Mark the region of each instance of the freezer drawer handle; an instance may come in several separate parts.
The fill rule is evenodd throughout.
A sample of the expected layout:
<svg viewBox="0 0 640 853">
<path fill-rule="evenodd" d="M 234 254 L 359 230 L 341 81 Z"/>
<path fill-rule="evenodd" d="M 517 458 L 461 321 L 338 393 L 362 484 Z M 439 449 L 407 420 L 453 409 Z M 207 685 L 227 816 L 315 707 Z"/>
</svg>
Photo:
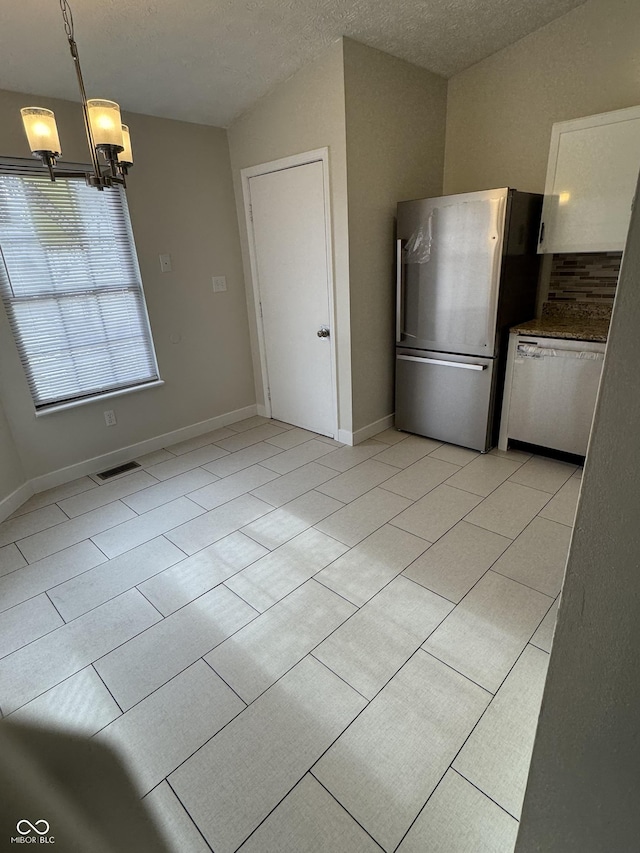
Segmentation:
<svg viewBox="0 0 640 853">
<path fill-rule="evenodd" d="M 398 355 L 396 359 L 400 360 L 438 365 L 456 368 L 466 369 L 478 371 L 482 371 L 486 369 L 487 365 L 474 364 L 418 357 L 402 355 Z"/>
</svg>

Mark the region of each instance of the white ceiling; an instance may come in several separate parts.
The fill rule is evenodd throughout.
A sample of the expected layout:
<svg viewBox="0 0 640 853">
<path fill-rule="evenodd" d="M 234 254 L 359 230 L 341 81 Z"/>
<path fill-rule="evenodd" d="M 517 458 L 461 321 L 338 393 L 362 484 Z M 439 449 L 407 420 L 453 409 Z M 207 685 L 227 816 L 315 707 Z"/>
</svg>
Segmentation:
<svg viewBox="0 0 640 853">
<path fill-rule="evenodd" d="M 71 0 L 79 49 L 89 97 L 108 97 L 132 111 L 226 127 L 258 98 L 317 56 L 332 42 L 344 35 L 448 77 L 467 67 L 580 5 L 585 0 Z M 77 84 L 64 33 L 58 0 L 3 0 L 0 11 L 0 88 L 76 100 Z"/>
</svg>

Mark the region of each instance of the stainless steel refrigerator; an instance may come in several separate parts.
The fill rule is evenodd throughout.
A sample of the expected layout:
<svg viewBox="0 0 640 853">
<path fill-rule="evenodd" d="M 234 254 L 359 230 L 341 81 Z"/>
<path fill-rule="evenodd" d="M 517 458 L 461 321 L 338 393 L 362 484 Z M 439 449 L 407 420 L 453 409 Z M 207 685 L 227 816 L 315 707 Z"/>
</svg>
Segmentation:
<svg viewBox="0 0 640 853">
<path fill-rule="evenodd" d="M 534 317 L 540 256 L 537 252 L 537 236 L 543 196 L 504 188 L 493 190 L 402 202 L 398 206 L 397 229 L 396 375 L 396 428 L 485 452 L 497 441 L 509 326 Z"/>
</svg>

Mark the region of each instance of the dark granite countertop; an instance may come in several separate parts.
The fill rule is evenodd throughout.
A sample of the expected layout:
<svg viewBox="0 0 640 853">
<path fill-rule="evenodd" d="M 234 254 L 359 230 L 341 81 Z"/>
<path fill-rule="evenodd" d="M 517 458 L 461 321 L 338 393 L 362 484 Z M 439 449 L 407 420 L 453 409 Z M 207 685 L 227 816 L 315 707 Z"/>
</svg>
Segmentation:
<svg viewBox="0 0 640 853">
<path fill-rule="evenodd" d="M 611 306 L 588 303 L 563 303 L 557 304 L 548 302 L 543 306 L 542 317 L 513 326 L 510 331 L 514 333 L 540 337 L 592 341 L 606 343 L 607 339 L 611 313 Z"/>
</svg>

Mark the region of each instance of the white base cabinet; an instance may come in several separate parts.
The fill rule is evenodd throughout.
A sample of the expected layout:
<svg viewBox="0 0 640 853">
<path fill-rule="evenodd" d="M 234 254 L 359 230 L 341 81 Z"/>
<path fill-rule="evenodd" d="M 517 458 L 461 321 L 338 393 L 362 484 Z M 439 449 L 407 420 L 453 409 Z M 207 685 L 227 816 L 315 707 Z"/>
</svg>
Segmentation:
<svg viewBox="0 0 640 853">
<path fill-rule="evenodd" d="M 511 439 L 560 451 L 585 456 L 595 408 L 606 344 L 600 343 L 512 334 L 510 338 L 500 432 L 499 449 L 506 450 Z"/>
<path fill-rule="evenodd" d="M 626 240 L 633 198 L 640 168 L 640 106 L 553 124 L 538 249 L 538 253 L 555 253 L 623 251 Z"/>
</svg>

